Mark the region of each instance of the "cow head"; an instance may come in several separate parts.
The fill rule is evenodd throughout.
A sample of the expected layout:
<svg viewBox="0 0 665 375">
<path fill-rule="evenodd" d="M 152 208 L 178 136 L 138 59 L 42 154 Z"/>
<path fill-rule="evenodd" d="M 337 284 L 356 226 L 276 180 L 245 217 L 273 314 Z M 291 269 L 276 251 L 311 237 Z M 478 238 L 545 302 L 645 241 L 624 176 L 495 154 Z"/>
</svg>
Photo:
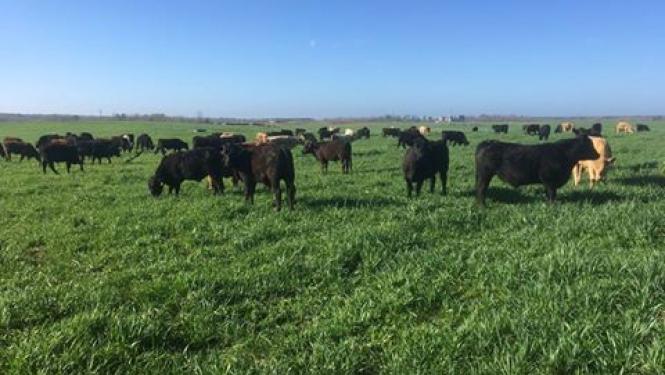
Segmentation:
<svg viewBox="0 0 665 375">
<path fill-rule="evenodd" d="M 158 176 L 152 176 L 148 181 L 148 186 L 149 190 L 152 195 L 152 196 L 156 197 L 160 196 L 163 190 L 163 183 L 156 177 Z"/>
<path fill-rule="evenodd" d="M 568 151 L 569 157 L 574 163 L 581 160 L 595 160 L 600 156 L 593 145 L 592 140 L 588 136 L 584 135 L 580 135 L 575 138 L 571 147 Z"/>
<path fill-rule="evenodd" d="M 41 162 L 41 157 L 39 153 L 35 148 L 35 147 L 29 144 L 28 146 L 28 150 L 27 154 L 28 158 L 34 157 L 38 162 Z"/>
</svg>

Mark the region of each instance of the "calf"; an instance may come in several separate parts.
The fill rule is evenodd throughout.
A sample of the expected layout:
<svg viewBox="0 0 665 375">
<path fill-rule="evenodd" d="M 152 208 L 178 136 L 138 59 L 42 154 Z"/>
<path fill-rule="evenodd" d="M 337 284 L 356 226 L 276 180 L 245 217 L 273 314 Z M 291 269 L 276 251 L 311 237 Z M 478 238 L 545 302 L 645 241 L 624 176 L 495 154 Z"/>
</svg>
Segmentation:
<svg viewBox="0 0 665 375">
<path fill-rule="evenodd" d="M 452 146 L 461 145 L 465 145 L 463 146 L 470 145 L 464 133 L 460 131 L 442 131 L 442 141 L 447 144 L 449 143 Z"/>
<path fill-rule="evenodd" d="M 506 134 L 508 133 L 509 125 L 507 124 L 496 124 L 491 126 L 494 132 L 498 134 L 502 133 Z"/>
<path fill-rule="evenodd" d="M 342 166 L 342 173 L 346 174 L 350 172 L 352 168 L 352 147 L 350 142 L 346 142 L 339 140 L 332 140 L 334 141 L 322 142 L 306 142 L 303 148 L 302 154 L 313 154 L 316 159 L 320 162 L 322 172 L 327 173 L 329 161 L 340 161 Z"/>
<path fill-rule="evenodd" d="M 357 131 L 356 134 L 357 138 L 361 139 L 362 138 L 370 139 L 370 129 L 367 127 L 363 127 Z"/>
<path fill-rule="evenodd" d="M 582 136 L 571 139 L 566 139 L 555 142 L 536 145 L 525 145 L 495 141 L 484 141 L 479 144 L 475 152 L 476 166 L 476 187 L 477 201 L 480 206 L 484 206 L 486 191 L 493 176 L 498 175 L 500 179 L 515 187 L 531 184 L 542 183 L 545 187 L 548 200 L 554 202 L 556 195 L 556 190 L 565 184 L 570 177 L 573 166 L 581 160 L 589 160 L 598 158 L 598 154 L 595 150 L 589 137 Z"/>
<path fill-rule="evenodd" d="M 438 173 L 440 177 L 442 188 L 442 194 L 446 194 L 447 184 L 447 175 L 449 167 L 449 152 L 447 147 L 445 141 L 429 141 L 424 138 L 418 138 L 406 152 L 403 162 L 403 170 L 407 188 L 407 196 L 411 198 L 414 183 L 417 197 L 420 193 L 424 180 L 430 179 L 430 192 L 434 193 L 436 174 Z"/>
<path fill-rule="evenodd" d="M 5 153 L 5 157 L 7 161 L 11 161 L 11 155 L 14 154 L 20 155 L 20 162 L 25 158 L 29 159 L 33 158 L 38 161 L 41 161 L 40 155 L 33 145 L 29 143 L 9 140 L 5 140 L 3 143 Z M 0 146 L 0 150 L 4 149 Z"/>
<path fill-rule="evenodd" d="M 40 146 L 40 150 L 43 172 L 45 175 L 47 164 L 55 174 L 58 174 L 57 170 L 53 167 L 55 162 L 65 162 L 67 173 L 70 173 L 71 164 L 77 164 L 80 166 L 80 170 L 83 171 L 83 159 L 79 154 L 77 147 L 63 142 L 53 142 Z"/>
<path fill-rule="evenodd" d="M 271 189 L 274 197 L 273 204 L 277 212 L 281 209 L 282 199 L 281 180 L 284 180 L 286 187 L 288 207 L 293 210 L 296 190 L 294 182 L 295 176 L 293 157 L 290 150 L 268 144 L 243 147 L 236 144 L 226 144 L 222 149 L 222 154 L 224 166 L 237 173 L 244 183 L 245 200 L 253 205 L 256 183 L 261 182 Z"/>
<path fill-rule="evenodd" d="M 192 150 L 181 152 L 176 152 L 163 157 L 154 175 L 148 181 L 148 187 L 151 194 L 156 197 L 162 193 L 164 184 L 169 187 L 169 195 L 175 190 L 176 197 L 179 194 L 181 185 L 183 181 L 188 180 L 200 181 L 207 176 L 210 176 L 210 181 L 215 194 L 223 193 L 224 189 L 222 178 L 225 173 L 225 169 L 219 150 L 212 148 L 198 148 Z"/>
<path fill-rule="evenodd" d="M 383 128 L 382 131 L 382 136 L 384 137 L 388 136 L 395 137 L 399 137 L 401 131 L 399 128 L 393 127 L 389 127 L 391 128 Z"/>
<path fill-rule="evenodd" d="M 637 124 L 636 127 L 636 131 L 639 132 L 650 131 L 650 127 L 644 124 Z"/>
<path fill-rule="evenodd" d="M 612 155 L 611 149 L 605 138 L 599 137 L 589 137 L 593 144 L 594 149 L 598 153 L 599 157 L 592 160 L 582 160 L 575 164 L 572 171 L 574 180 L 574 185 L 577 187 L 580 181 L 582 172 L 587 168 L 588 171 L 590 187 L 593 188 L 594 184 L 599 182 L 604 179 L 608 167 L 614 163 L 615 159 Z"/>
<path fill-rule="evenodd" d="M 138 152 L 142 152 L 145 150 L 153 150 L 155 147 L 153 141 L 149 135 L 145 133 L 141 133 L 137 138 L 136 143 L 136 151 Z"/>
<path fill-rule="evenodd" d="M 187 143 L 177 138 L 171 138 L 169 139 L 158 139 L 157 145 L 154 152 L 155 154 L 161 152 L 164 156 L 168 150 L 178 151 L 183 150 L 188 150 L 188 146 Z"/>
<path fill-rule="evenodd" d="M 545 124 L 545 125 L 540 126 L 538 133 L 539 140 L 542 141 L 547 141 L 549 137 L 551 131 L 551 127 L 549 124 Z"/>
</svg>

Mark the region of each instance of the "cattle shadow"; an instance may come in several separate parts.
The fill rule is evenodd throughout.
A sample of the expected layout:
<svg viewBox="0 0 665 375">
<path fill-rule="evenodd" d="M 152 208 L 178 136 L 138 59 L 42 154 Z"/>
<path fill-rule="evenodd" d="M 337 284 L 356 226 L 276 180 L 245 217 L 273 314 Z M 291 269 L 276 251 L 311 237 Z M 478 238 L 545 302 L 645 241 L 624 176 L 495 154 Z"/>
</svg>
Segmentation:
<svg viewBox="0 0 665 375">
<path fill-rule="evenodd" d="M 628 170 L 632 172 L 640 172 L 641 170 L 648 169 L 657 169 L 659 165 L 658 162 L 654 161 L 650 161 L 648 162 L 641 163 L 626 165 L 617 165 L 616 167 L 617 169 Z"/>
<path fill-rule="evenodd" d="M 394 200 L 385 198 L 371 198 L 373 199 L 357 198 L 337 197 L 325 198 L 299 197 L 297 200 L 297 204 L 306 206 L 313 209 L 334 208 L 356 208 L 379 207 L 395 206 L 398 203 Z"/>
<path fill-rule="evenodd" d="M 528 190 L 530 191 L 501 187 L 491 187 L 487 189 L 486 200 L 500 203 L 521 205 L 523 204 L 546 203 L 547 201 L 544 189 Z M 588 203 L 596 205 L 622 201 L 627 198 L 612 192 L 592 190 L 587 190 L 564 192 L 559 191 L 555 202 L 564 203 Z M 466 196 L 475 197 L 475 190 L 468 190 L 460 195 Z"/>
<path fill-rule="evenodd" d="M 600 191 L 589 189 L 579 191 L 574 191 L 559 195 L 557 200 L 564 203 L 589 203 L 594 205 L 607 204 L 607 203 L 624 201 L 627 197 L 608 191 Z"/>
<path fill-rule="evenodd" d="M 622 185 L 629 186 L 646 186 L 665 187 L 665 176 L 657 175 L 646 175 L 642 176 L 638 176 L 618 178 L 612 179 Z"/>
<path fill-rule="evenodd" d="M 384 154 L 384 152 L 377 150 L 369 150 L 367 151 L 355 151 L 353 152 L 353 156 L 373 156 L 380 155 Z"/>
<path fill-rule="evenodd" d="M 544 192 L 540 195 L 532 193 L 526 193 L 525 190 L 496 186 L 498 187 L 489 187 L 485 193 L 486 200 L 500 203 L 517 204 L 528 204 L 545 200 Z M 459 196 L 476 197 L 476 193 L 475 189 L 460 192 Z"/>
</svg>

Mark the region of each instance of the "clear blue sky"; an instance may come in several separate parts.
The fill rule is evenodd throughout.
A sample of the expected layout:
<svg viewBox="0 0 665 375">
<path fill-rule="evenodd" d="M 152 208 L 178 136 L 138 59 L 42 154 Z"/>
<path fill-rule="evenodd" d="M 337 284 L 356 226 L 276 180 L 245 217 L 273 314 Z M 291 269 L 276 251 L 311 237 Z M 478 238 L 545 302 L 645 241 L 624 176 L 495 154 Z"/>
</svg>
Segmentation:
<svg viewBox="0 0 665 375">
<path fill-rule="evenodd" d="M 665 106 L 665 0 L 488 1 L 139 1 L 60 1 L 0 0 L 0 112 L 96 114 L 100 108 L 105 114 L 162 112 L 173 115 L 235 116 L 244 117 L 285 116 L 354 116 L 391 114 L 462 114 L 591 115 L 664 114 Z"/>
</svg>

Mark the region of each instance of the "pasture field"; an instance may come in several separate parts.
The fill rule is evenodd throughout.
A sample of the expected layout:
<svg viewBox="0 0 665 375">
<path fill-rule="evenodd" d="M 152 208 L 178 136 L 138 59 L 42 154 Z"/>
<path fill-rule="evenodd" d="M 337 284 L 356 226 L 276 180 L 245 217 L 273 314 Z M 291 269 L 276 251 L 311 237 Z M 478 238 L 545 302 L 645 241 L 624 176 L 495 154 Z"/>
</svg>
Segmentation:
<svg viewBox="0 0 665 375">
<path fill-rule="evenodd" d="M 337 163 L 323 176 L 315 159 L 294 148 L 297 194 L 295 211 L 272 212 L 270 194 L 260 186 L 253 206 L 245 205 L 241 192 L 226 181 L 226 195 L 213 197 L 203 183 L 185 182 L 180 198 L 164 195 L 156 199 L 149 196 L 146 184 L 162 156 L 147 153 L 127 163 L 128 155 L 109 164 L 85 165 L 85 172 L 42 173 L 36 162 L 0 161 L 0 373 L 387 373 L 665 373 L 665 123 L 650 123 L 651 133 L 615 136 L 612 122 L 604 122 L 605 131 L 617 161 L 606 182 L 590 191 L 585 175 L 582 186 L 565 185 L 555 205 L 546 204 L 542 186 L 513 189 L 496 179 L 492 182 L 485 211 L 474 206 L 474 147 L 485 138 L 535 143 L 538 139 L 522 135 L 518 124 L 512 124 L 509 135 L 495 136 L 484 123 L 478 133 L 466 132 L 472 146 L 450 148 L 449 195 L 424 193 L 419 198 L 407 199 L 401 169 L 403 150 L 396 147 L 396 140 L 378 135 L 385 124 L 371 124 L 372 139 L 354 142 L 353 173 L 343 176 Z M 84 121 L 68 123 L 0 123 L 0 136 L 19 136 L 33 143 L 41 134 L 89 131 L 98 136 L 148 132 L 153 138 L 178 136 L 190 143 L 198 124 Z M 239 131 L 251 137 L 262 128 L 207 125 L 208 129 Z M 431 138 L 439 138 L 441 129 L 471 129 L 469 125 L 435 125 Z M 320 123 L 302 124 L 314 130 Z M 553 134 L 553 140 L 571 136 Z M 575 123 L 588 127 L 593 121 Z"/>
</svg>

